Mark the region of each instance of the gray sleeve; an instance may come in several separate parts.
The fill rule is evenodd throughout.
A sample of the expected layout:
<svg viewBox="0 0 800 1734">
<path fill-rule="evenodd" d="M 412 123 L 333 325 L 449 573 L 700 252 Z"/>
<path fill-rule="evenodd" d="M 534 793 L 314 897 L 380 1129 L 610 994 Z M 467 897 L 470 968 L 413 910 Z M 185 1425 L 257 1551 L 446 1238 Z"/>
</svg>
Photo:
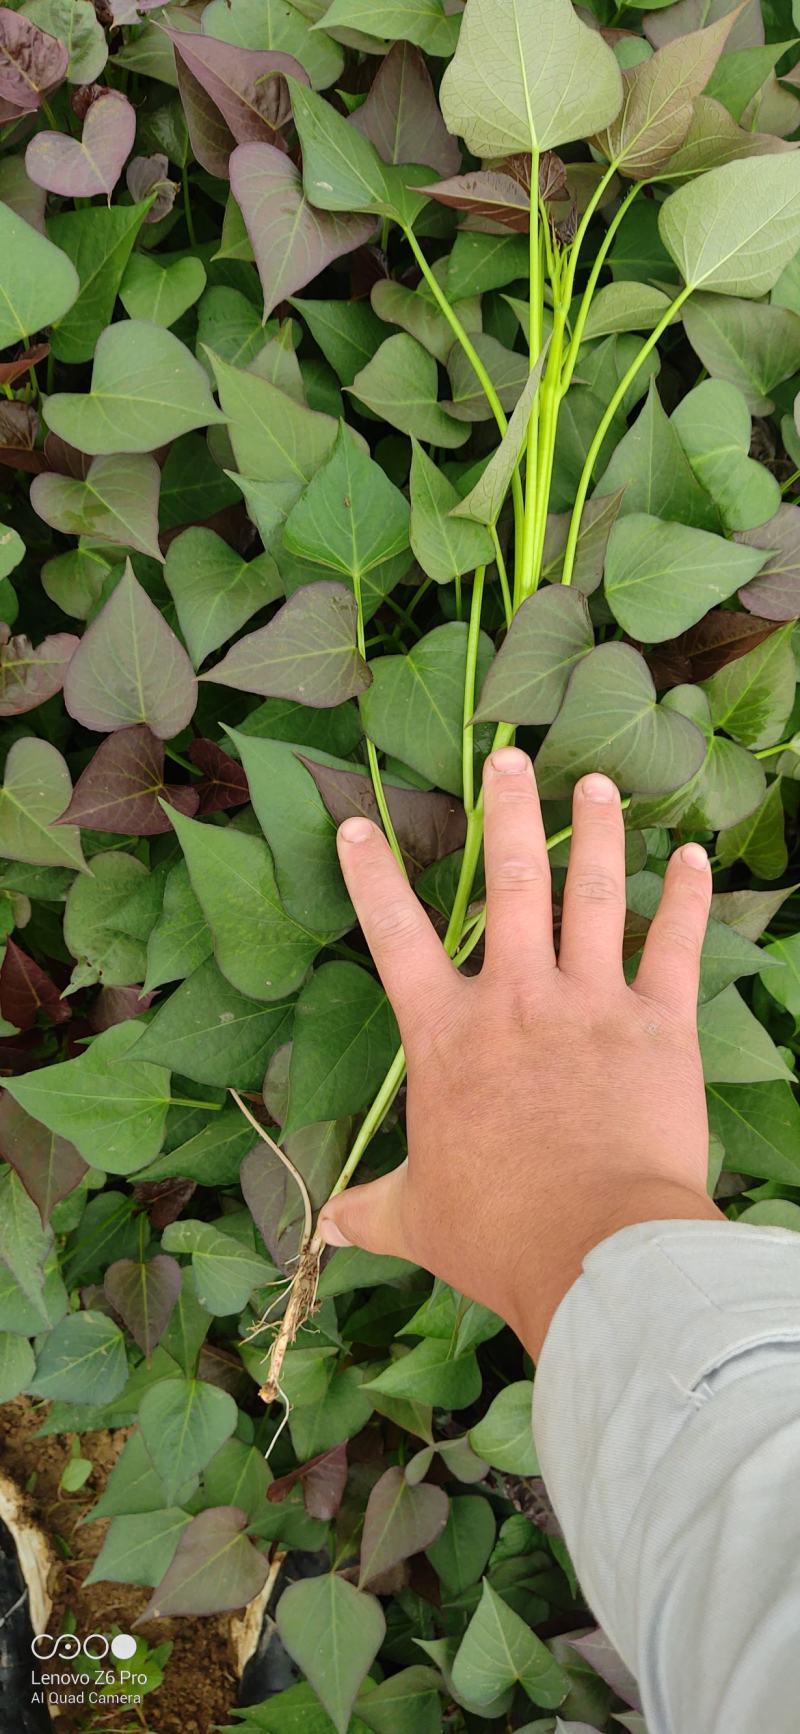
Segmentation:
<svg viewBox="0 0 800 1734">
<path fill-rule="evenodd" d="M 588 1602 L 599 1622 L 639 1682 L 649 1734 L 797 1734 L 800 1727 L 800 1236 L 789 1231 L 709 1222 L 667 1222 L 629 1227 L 594 1249 L 551 1322 L 535 1380 L 534 1427 L 542 1470 Z"/>
</svg>

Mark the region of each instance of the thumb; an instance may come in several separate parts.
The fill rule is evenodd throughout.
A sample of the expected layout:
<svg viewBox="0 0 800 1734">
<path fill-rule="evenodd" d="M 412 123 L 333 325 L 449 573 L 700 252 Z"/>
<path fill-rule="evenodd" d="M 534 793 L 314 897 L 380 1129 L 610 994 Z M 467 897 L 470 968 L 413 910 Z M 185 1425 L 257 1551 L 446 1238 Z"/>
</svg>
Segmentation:
<svg viewBox="0 0 800 1734">
<path fill-rule="evenodd" d="M 325 1205 L 318 1220 L 317 1229 L 326 1244 L 336 1247 L 355 1246 L 376 1254 L 409 1258 L 404 1231 L 404 1197 L 407 1181 L 407 1164 L 403 1163 L 399 1168 L 373 1182 L 350 1189 Z"/>
</svg>

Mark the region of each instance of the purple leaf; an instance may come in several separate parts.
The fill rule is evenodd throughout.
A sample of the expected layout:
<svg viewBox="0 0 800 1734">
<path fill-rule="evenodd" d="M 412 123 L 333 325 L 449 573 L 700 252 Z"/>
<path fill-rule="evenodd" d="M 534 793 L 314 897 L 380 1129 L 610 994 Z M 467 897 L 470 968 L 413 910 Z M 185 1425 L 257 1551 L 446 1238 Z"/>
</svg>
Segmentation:
<svg viewBox="0 0 800 1734">
<path fill-rule="evenodd" d="M 193 741 L 188 750 L 189 758 L 203 773 L 203 780 L 195 786 L 199 798 L 198 816 L 239 806 L 249 801 L 249 787 L 243 767 L 214 742 L 203 738 Z"/>
<path fill-rule="evenodd" d="M 462 158 L 457 140 L 447 133 L 424 56 L 418 48 L 407 42 L 397 42 L 383 59 L 365 102 L 353 114 L 350 121 L 374 146 L 385 162 L 395 164 L 424 164 L 444 176 L 456 174 Z"/>
<path fill-rule="evenodd" d="M 90 540 L 111 542 L 144 553 L 157 560 L 162 560 L 158 539 L 158 502 L 161 477 L 157 462 L 148 454 L 113 454 L 96 457 L 90 462 L 85 480 L 53 473 L 37 475 L 31 487 L 30 501 L 38 515 L 54 528 L 72 536 L 87 536 Z"/>
<path fill-rule="evenodd" d="M 26 1191 L 37 1207 L 43 1224 L 47 1223 L 55 1205 L 77 1187 L 88 1170 L 87 1165 L 71 1143 L 50 1131 L 27 1113 L 5 1092 L 0 1099 L 0 1151 L 5 1160 L 14 1168 Z"/>
<path fill-rule="evenodd" d="M 335 706 L 365 690 L 372 682 L 368 666 L 356 649 L 356 608 L 354 595 L 342 584 L 321 580 L 298 590 L 283 605 L 268 625 L 240 639 L 217 666 L 200 678 L 264 696 L 284 697 L 317 709 Z"/>
<path fill-rule="evenodd" d="M 412 881 L 421 870 L 461 847 L 466 837 L 466 819 L 463 807 L 454 797 L 440 792 L 398 788 L 386 783 L 385 792 L 391 819 Z M 365 816 L 375 823 L 381 824 L 371 779 L 355 771 L 345 771 L 321 764 L 299 752 L 298 757 L 315 781 L 327 809 L 337 826 L 350 816 Z"/>
<path fill-rule="evenodd" d="M 201 166 L 209 173 L 220 179 L 227 179 L 229 159 L 236 144 L 234 136 L 213 101 L 180 54 L 175 55 L 178 88 L 193 152 Z"/>
<path fill-rule="evenodd" d="M 346 1442 L 316 1456 L 271 1483 L 267 1491 L 267 1500 L 272 1503 L 282 1502 L 299 1482 L 302 1487 L 305 1506 L 309 1515 L 323 1522 L 331 1521 L 337 1514 L 345 1491 L 348 1470 Z"/>
<path fill-rule="evenodd" d="M 158 1254 L 147 1262 L 125 1258 L 112 1263 L 105 1272 L 104 1294 L 148 1359 L 167 1327 L 181 1290 L 181 1268 L 176 1259 L 166 1254 Z"/>
<path fill-rule="evenodd" d="M 182 68 L 199 85 L 222 118 L 224 128 L 237 144 L 253 141 L 276 143 L 281 128 L 287 124 L 291 114 L 286 77 L 290 76 L 307 86 L 311 82 L 303 68 L 292 56 L 275 51 L 247 49 L 206 36 L 167 29 L 166 34 L 174 46 L 180 79 Z M 210 119 L 204 108 L 204 136 L 198 143 L 209 146 L 208 155 L 215 157 L 216 167 L 211 172 L 228 176 L 224 131 L 204 137 Z M 192 117 L 187 114 L 193 146 L 195 142 Z M 208 166 L 203 154 L 198 150 L 199 161 Z"/>
<path fill-rule="evenodd" d="M 186 652 L 127 564 L 123 576 L 82 639 L 68 669 L 63 696 L 69 715 L 88 728 L 110 733 L 143 722 L 161 739 L 170 739 L 189 723 L 197 702 L 197 683 Z M 113 685 L 107 679 L 110 666 L 114 671 Z"/>
<path fill-rule="evenodd" d="M 13 940 L 7 939 L 0 975 L 0 1014 L 22 1030 L 34 1028 L 42 1011 L 55 1023 L 67 1022 L 71 1015 L 70 1006 L 62 999 L 60 990 L 36 961 L 25 953 Z"/>
<path fill-rule="evenodd" d="M 26 350 L 14 360 L 0 363 L 0 385 L 12 384 L 28 372 L 46 358 L 50 350 L 50 344 L 44 341 Z"/>
<path fill-rule="evenodd" d="M 430 1546 L 443 1531 L 449 1514 L 449 1500 L 443 1489 L 423 1482 L 410 1486 L 400 1468 L 392 1467 L 381 1476 L 371 1492 L 365 1514 L 362 1537 L 359 1588 L 380 1577 L 400 1562 Z"/>
<path fill-rule="evenodd" d="M 67 666 L 80 640 L 75 635 L 67 633 L 52 634 L 36 648 L 25 635 L 9 636 L 9 627 L 0 623 L 0 717 L 20 715 L 34 709 L 61 690 Z"/>
<path fill-rule="evenodd" d="M 148 157 L 133 157 L 129 163 L 126 172 L 126 185 L 134 204 L 146 200 L 152 193 L 156 195 L 144 219 L 145 224 L 157 223 L 173 209 L 178 184 L 170 179 L 168 159 L 165 155 L 158 153 Z"/>
<path fill-rule="evenodd" d="M 88 454 L 81 452 L 57 435 L 49 431 L 44 438 L 44 454 L 48 469 L 60 474 L 85 481 L 91 467 L 92 459 Z"/>
<path fill-rule="evenodd" d="M 204 1615 L 239 1608 L 251 1601 L 263 1587 L 269 1571 L 268 1560 L 258 1552 L 243 1532 L 247 1525 L 247 1514 L 236 1506 L 221 1506 L 204 1511 L 194 1518 L 182 1535 L 170 1567 L 136 1624 L 158 1617 Z"/>
<path fill-rule="evenodd" d="M 757 577 L 738 591 L 738 597 L 748 611 L 773 621 L 787 621 L 800 616 L 800 506 L 786 503 L 779 507 L 777 514 L 766 523 L 755 529 L 735 533 L 734 540 L 769 552 L 769 557 Z"/>
<path fill-rule="evenodd" d="M 66 197 L 90 197 L 104 192 L 109 200 L 133 146 L 136 128 L 136 114 L 132 106 L 119 91 L 104 89 L 89 108 L 83 126 L 81 142 L 58 132 L 40 132 L 31 141 L 26 150 L 25 165 L 29 177 L 40 186 L 53 193 Z"/>
<path fill-rule="evenodd" d="M 615 1694 L 636 1711 L 642 1711 L 641 1699 L 636 1681 L 602 1629 L 598 1628 L 579 1637 L 567 1636 L 566 1641 L 612 1689 Z"/>
<path fill-rule="evenodd" d="M 19 112 L 33 112 L 40 108 L 44 95 L 65 79 L 68 63 L 68 52 L 64 43 L 43 31 L 34 23 L 9 8 L 1 7 L 0 12 L 0 99 Z"/>
<path fill-rule="evenodd" d="M 368 241 L 375 231 L 375 219 L 368 215 L 337 214 L 316 210 L 307 201 L 300 172 L 285 153 L 268 144 L 254 143 L 239 146 L 232 154 L 229 166 L 232 191 L 242 213 L 252 245 L 264 295 L 264 320 L 268 319 L 274 308 L 309 283 L 331 262 Z"/>
<path fill-rule="evenodd" d="M 88 1019 L 89 1026 L 94 1033 L 99 1033 L 113 1026 L 139 1016 L 151 1006 L 154 997 L 153 993 L 141 994 L 139 987 L 134 985 L 114 988 L 102 987 L 93 1003 Z"/>
<path fill-rule="evenodd" d="M 198 810 L 198 791 L 193 786 L 167 786 L 164 781 L 164 742 L 157 738 L 145 724 L 119 729 L 102 743 L 75 785 L 71 802 L 61 821 L 116 834 L 150 836 L 171 832 L 171 824 L 161 805 L 162 799 L 168 802 L 191 818 Z"/>
<path fill-rule="evenodd" d="M 509 175 L 496 170 L 480 170 L 446 179 L 422 189 L 434 200 L 457 210 L 467 212 L 471 219 L 487 219 L 513 231 L 528 232 L 530 220 L 530 200 L 519 183 Z"/>
<path fill-rule="evenodd" d="M 35 474 L 46 467 L 46 461 L 42 453 L 34 449 L 39 423 L 37 412 L 31 405 L 16 401 L 0 401 L 0 462 L 15 468 L 24 469 Z"/>
</svg>

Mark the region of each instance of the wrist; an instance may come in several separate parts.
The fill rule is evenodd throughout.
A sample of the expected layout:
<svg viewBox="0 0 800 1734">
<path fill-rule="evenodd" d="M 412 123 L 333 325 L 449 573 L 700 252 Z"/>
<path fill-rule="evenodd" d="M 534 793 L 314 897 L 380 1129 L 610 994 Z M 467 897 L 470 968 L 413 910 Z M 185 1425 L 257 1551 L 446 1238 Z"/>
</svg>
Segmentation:
<svg viewBox="0 0 800 1734">
<path fill-rule="evenodd" d="M 517 1333 L 534 1359 L 538 1357 L 551 1320 L 563 1297 L 582 1272 L 584 1260 L 596 1246 L 628 1226 L 651 1221 L 682 1220 L 722 1220 L 722 1214 L 704 1190 L 674 1179 L 646 1176 L 622 1187 L 616 1193 L 607 1187 L 596 1197 L 581 1197 L 580 1208 L 570 1214 L 532 1248 L 523 1272 L 517 1306 Z"/>
</svg>

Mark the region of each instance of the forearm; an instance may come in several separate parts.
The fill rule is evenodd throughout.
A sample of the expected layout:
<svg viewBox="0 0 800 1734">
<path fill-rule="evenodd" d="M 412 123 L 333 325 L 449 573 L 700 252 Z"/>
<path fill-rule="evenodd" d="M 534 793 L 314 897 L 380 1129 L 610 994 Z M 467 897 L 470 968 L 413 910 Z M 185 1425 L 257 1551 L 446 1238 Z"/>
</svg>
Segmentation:
<svg viewBox="0 0 800 1734">
<path fill-rule="evenodd" d="M 783 1231 L 738 1227 L 721 1221 L 637 1226 L 597 1247 L 556 1313 L 544 1346 L 536 1379 L 535 1430 L 542 1467 L 587 1599 L 605 1631 L 639 1680 L 649 1734 L 753 1734 L 756 1728 L 787 1734 L 796 1729 L 800 1663 L 797 1643 L 800 1522 L 793 1493 L 800 1467 L 800 1238 Z"/>
</svg>

